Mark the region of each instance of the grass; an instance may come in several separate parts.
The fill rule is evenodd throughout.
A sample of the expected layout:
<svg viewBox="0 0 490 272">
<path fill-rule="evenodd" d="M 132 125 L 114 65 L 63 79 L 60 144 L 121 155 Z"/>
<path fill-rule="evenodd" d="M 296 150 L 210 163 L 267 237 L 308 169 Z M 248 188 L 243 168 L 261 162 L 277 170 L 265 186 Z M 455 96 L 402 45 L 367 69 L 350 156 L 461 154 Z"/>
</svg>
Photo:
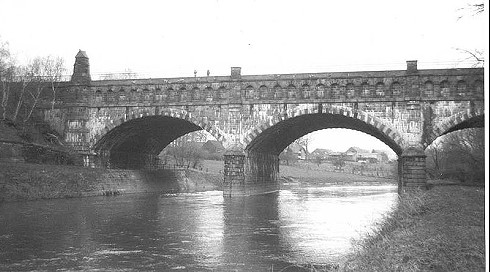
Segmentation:
<svg viewBox="0 0 490 272">
<path fill-rule="evenodd" d="M 485 271 L 485 189 L 480 187 L 452 186 L 437 186 L 428 191 L 419 191 L 404 195 L 400 198 L 398 208 L 390 214 L 386 218 L 371 234 L 358 241 L 354 241 L 355 251 L 349 255 L 341 266 L 340 271 Z"/>
<path fill-rule="evenodd" d="M 300 182 L 315 183 L 340 183 L 345 184 L 345 183 L 368 182 L 387 182 L 396 183 L 396 179 L 385 178 L 374 176 L 364 176 L 350 173 L 349 171 L 341 172 L 334 172 L 330 171 L 323 166 L 327 164 L 326 163 L 320 167 L 313 163 L 298 163 L 298 164 L 287 166 L 289 165 L 280 165 L 280 176 L 289 180 L 295 180 Z"/>
</svg>

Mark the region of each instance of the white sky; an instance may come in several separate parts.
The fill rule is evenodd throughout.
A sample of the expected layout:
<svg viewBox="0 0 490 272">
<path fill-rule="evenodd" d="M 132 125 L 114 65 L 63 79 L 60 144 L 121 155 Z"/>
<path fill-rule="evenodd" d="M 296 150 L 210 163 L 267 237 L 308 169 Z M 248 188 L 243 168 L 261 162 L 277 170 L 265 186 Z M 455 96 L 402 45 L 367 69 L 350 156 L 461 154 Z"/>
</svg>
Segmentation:
<svg viewBox="0 0 490 272">
<path fill-rule="evenodd" d="M 87 0 L 83 1 L 51 0 L 0 0 L 0 40 L 9 42 L 11 52 L 15 53 L 19 61 L 23 62 L 33 57 L 51 55 L 63 57 L 70 75 L 75 56 L 79 49 L 86 51 L 90 59 L 92 75 L 119 72 L 129 69 L 146 77 L 173 77 L 192 76 L 195 69 L 201 77 L 209 69 L 212 75 L 229 75 L 231 66 L 241 66 L 243 74 L 265 74 L 362 70 L 405 69 L 405 60 L 419 60 L 419 69 L 430 68 L 440 68 L 469 67 L 469 62 L 461 63 L 467 56 L 455 48 L 488 50 L 488 12 L 480 16 L 472 16 L 470 11 L 458 10 L 478 1 L 472 0 L 422 0 L 400 1 L 393 0 L 309 1 L 264 0 L 250 1 L 201 0 L 157 1 L 144 0 L 132 1 Z M 466 14 L 461 20 L 457 18 Z"/>
</svg>

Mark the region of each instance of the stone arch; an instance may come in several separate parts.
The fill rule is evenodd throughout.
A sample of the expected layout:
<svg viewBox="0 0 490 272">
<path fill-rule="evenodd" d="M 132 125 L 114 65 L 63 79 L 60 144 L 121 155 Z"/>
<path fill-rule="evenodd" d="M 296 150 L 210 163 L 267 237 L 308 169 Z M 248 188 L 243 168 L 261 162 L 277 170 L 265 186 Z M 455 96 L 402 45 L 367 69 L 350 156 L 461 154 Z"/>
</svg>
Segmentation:
<svg viewBox="0 0 490 272">
<path fill-rule="evenodd" d="M 98 134 L 94 136 L 91 142 L 91 149 L 96 152 L 110 149 L 117 143 L 111 141 L 110 137 L 115 137 L 114 133 L 122 133 L 115 130 L 131 122 L 135 123 L 145 119 L 154 118 L 156 122 L 163 120 L 172 120 L 173 124 L 177 124 L 178 123 L 183 124 L 187 123 L 188 128 L 183 130 L 185 133 L 178 135 L 180 133 L 174 134 L 177 138 L 190 132 L 200 130 L 204 130 L 211 134 L 217 141 L 224 142 L 227 140 L 224 133 L 205 118 L 196 117 L 191 113 L 182 109 L 163 109 L 159 112 L 155 112 L 155 110 L 139 110 L 137 109 L 127 114 L 123 117 L 112 121 L 101 130 Z M 163 147 L 172 141 L 165 143 Z M 119 140 L 124 140 L 124 138 L 119 138 Z"/>
<path fill-rule="evenodd" d="M 435 140 L 439 137 L 451 132 L 467 128 L 473 128 L 484 127 L 484 111 L 479 109 L 475 110 L 468 109 L 468 110 L 457 113 L 449 117 L 443 121 L 435 125 L 433 129 L 423 143 L 425 148 L 431 144 Z"/>
<path fill-rule="evenodd" d="M 271 98 L 269 96 L 269 91 L 266 85 L 261 85 L 259 88 L 259 92 L 258 97 L 261 99 L 267 99 Z"/>
<path fill-rule="evenodd" d="M 164 100 L 169 99 L 167 100 L 172 102 L 174 101 L 178 101 L 177 93 L 175 91 L 172 87 L 168 87 L 165 91 L 165 95 Z"/>
<path fill-rule="evenodd" d="M 444 80 L 439 83 L 440 90 L 440 96 L 444 98 L 448 98 L 451 94 L 451 91 L 449 81 L 445 80 Z"/>
<path fill-rule="evenodd" d="M 301 97 L 305 99 L 309 99 L 311 97 L 310 90 L 310 86 L 306 83 L 304 83 L 301 87 Z"/>
<path fill-rule="evenodd" d="M 328 107 L 319 112 L 318 108 L 306 109 L 298 109 L 294 111 L 284 111 L 274 116 L 268 121 L 263 123 L 248 131 L 243 140 L 243 144 L 248 151 L 278 155 L 285 148 L 296 139 L 311 132 L 322 129 L 331 128 L 344 128 L 356 130 L 366 133 L 382 141 L 395 151 L 399 156 L 406 145 L 400 133 L 390 125 L 375 117 L 363 111 L 344 107 Z"/>
<path fill-rule="evenodd" d="M 217 91 L 217 95 L 219 99 L 227 99 L 228 97 L 228 93 L 225 87 L 224 86 L 220 86 Z"/>
<path fill-rule="evenodd" d="M 385 97 L 385 86 L 383 82 L 379 82 L 376 84 L 375 95 L 377 97 Z"/>
<path fill-rule="evenodd" d="M 427 97 L 429 98 L 434 97 L 434 85 L 432 81 L 429 80 L 424 83 L 424 90 L 423 94 Z"/>
<path fill-rule="evenodd" d="M 292 83 L 290 84 L 286 87 L 287 93 L 287 98 L 292 99 L 296 99 L 298 97 L 297 92 L 296 86 Z"/>
<path fill-rule="evenodd" d="M 104 98 L 102 91 L 99 89 L 98 88 L 95 92 L 95 102 L 99 103 L 103 101 L 103 96 Z"/>
<path fill-rule="evenodd" d="M 244 98 L 248 100 L 249 99 L 254 99 L 255 95 L 255 91 L 252 85 L 247 85 L 247 86 L 244 90 Z"/>
<path fill-rule="evenodd" d="M 346 90 L 346 96 L 349 98 L 354 98 L 356 95 L 356 89 L 354 84 L 349 82 L 350 83 L 347 83 L 345 88 Z"/>
<path fill-rule="evenodd" d="M 338 99 L 340 96 L 340 88 L 339 84 L 335 83 L 334 83 L 330 85 L 330 93 L 329 91 L 330 96 L 328 98 L 334 99 Z"/>
<path fill-rule="evenodd" d="M 190 98 L 191 98 L 189 93 L 185 87 L 181 87 L 179 90 L 178 94 L 177 95 L 179 96 L 178 101 L 186 101 Z"/>
<path fill-rule="evenodd" d="M 205 99 L 207 102 L 211 102 L 215 100 L 215 93 L 213 89 L 211 89 L 213 88 L 209 86 L 205 88 Z"/>
<path fill-rule="evenodd" d="M 201 99 L 201 95 L 200 90 L 198 87 L 194 87 L 191 92 L 192 94 L 192 99 L 193 101 L 197 101 Z"/>
<path fill-rule="evenodd" d="M 372 96 L 372 92 L 371 87 L 368 83 L 369 82 L 363 82 L 361 85 L 361 93 L 362 97 L 368 98 Z"/>
<path fill-rule="evenodd" d="M 284 98 L 283 90 L 282 89 L 278 82 L 273 88 L 273 98 L 278 99 Z"/>
<path fill-rule="evenodd" d="M 326 95 L 326 89 L 324 85 L 320 83 L 316 85 L 316 92 L 315 97 L 319 99 L 324 98 Z"/>
<path fill-rule="evenodd" d="M 394 97 L 398 97 L 402 95 L 403 95 L 403 88 L 401 84 L 397 81 L 396 81 L 392 83 L 391 88 L 391 92 L 393 96 Z"/>
<path fill-rule="evenodd" d="M 467 87 L 467 83 L 463 80 L 459 80 L 456 85 L 456 94 L 458 97 L 462 97 L 466 96 Z"/>
</svg>

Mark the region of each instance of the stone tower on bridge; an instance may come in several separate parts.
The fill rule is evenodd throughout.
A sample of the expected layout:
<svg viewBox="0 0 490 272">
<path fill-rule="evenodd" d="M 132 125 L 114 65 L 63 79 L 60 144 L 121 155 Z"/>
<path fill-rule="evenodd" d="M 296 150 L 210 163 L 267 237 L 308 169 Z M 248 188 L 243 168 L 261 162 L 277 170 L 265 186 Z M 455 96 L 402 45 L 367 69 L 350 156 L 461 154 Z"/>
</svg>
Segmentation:
<svg viewBox="0 0 490 272">
<path fill-rule="evenodd" d="M 439 136 L 459 129 L 483 126 L 484 113 L 483 68 L 418 70 L 416 61 L 407 61 L 407 70 L 292 74 L 242 75 L 240 67 L 232 67 L 230 76 L 219 76 L 118 80 L 91 80 L 87 53 L 80 51 L 77 55 L 71 82 L 60 82 L 60 91 L 54 108 L 47 104 L 42 110 L 45 118 L 73 148 L 85 156 L 87 166 L 126 168 L 130 167 L 150 168 L 163 148 L 179 137 L 193 131 L 204 129 L 213 135 L 227 149 L 224 165 L 224 195 L 241 195 L 256 194 L 276 190 L 280 152 L 296 139 L 313 131 L 328 128 L 347 128 L 364 132 L 381 140 L 397 153 L 399 165 L 399 188 L 425 186 L 426 182 L 424 149 Z"/>
</svg>

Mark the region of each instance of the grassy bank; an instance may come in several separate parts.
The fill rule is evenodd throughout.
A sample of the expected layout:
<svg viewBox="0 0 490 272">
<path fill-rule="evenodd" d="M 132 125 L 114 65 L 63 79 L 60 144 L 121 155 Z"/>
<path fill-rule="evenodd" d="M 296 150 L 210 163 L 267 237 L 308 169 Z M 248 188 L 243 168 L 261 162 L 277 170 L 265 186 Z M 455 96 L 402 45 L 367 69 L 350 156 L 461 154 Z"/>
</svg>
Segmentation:
<svg viewBox="0 0 490 272">
<path fill-rule="evenodd" d="M 453 186 L 437 186 L 428 191 L 417 192 L 403 196 L 400 200 L 398 208 L 383 221 L 372 234 L 355 243 L 356 250 L 348 256 L 340 271 L 485 271 L 485 189 L 481 187 Z"/>
<path fill-rule="evenodd" d="M 82 167 L 40 164 L 0 162 L 0 202 L 58 198 L 81 197 L 101 195 L 115 195 L 131 193 L 185 192 L 212 190 L 218 190 L 222 188 L 222 179 L 220 175 L 194 170 L 163 170 L 151 171 L 86 168 Z"/>
<path fill-rule="evenodd" d="M 348 183 L 369 182 L 378 183 L 383 182 L 396 183 L 395 179 L 373 176 L 369 176 L 354 174 L 347 172 L 335 172 L 329 171 L 312 163 L 300 163 L 293 165 L 280 165 L 280 175 L 283 179 L 305 183 L 319 184 L 326 183 L 339 183 L 343 184 Z"/>
</svg>

